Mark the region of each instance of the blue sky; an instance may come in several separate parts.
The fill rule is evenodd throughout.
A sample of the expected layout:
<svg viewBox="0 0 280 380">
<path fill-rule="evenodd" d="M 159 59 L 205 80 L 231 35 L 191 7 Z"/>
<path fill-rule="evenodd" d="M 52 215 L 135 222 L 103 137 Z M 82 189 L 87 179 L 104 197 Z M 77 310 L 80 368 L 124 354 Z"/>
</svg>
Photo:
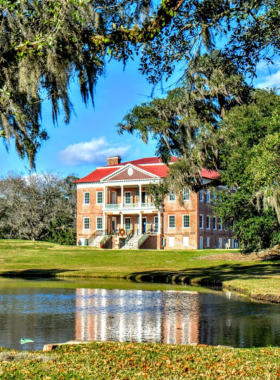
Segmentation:
<svg viewBox="0 0 280 380">
<path fill-rule="evenodd" d="M 63 121 L 63 115 L 59 116 L 58 127 L 54 127 L 52 123 L 50 102 L 46 100 L 43 105 L 43 125 L 48 131 L 50 139 L 44 143 L 37 156 L 36 163 L 37 172 L 52 171 L 65 175 L 74 173 L 81 177 L 86 175 L 99 166 L 105 165 L 107 156 L 119 154 L 124 161 L 145 157 L 154 156 L 156 143 L 153 139 L 146 145 L 136 136 L 125 134 L 120 137 L 117 133 L 117 123 L 121 121 L 124 115 L 137 104 L 148 101 L 152 88 L 138 70 L 138 61 L 128 63 L 124 71 L 121 63 L 114 62 L 108 63 L 106 76 L 99 79 L 96 89 L 95 98 L 95 109 L 89 104 L 87 108 L 82 102 L 77 85 L 73 84 L 71 88 L 71 99 L 74 105 L 76 115 L 72 115 L 70 124 L 65 125 Z M 11 141 L 10 152 L 6 152 L 4 145 L 0 146 L 0 175 L 5 175 L 10 171 L 15 171 L 27 174 L 29 169 L 28 161 L 18 158 Z M 275 65 L 268 68 L 263 62 L 258 67 L 258 78 L 253 83 L 258 87 L 267 87 L 280 86 L 280 62 L 276 61 Z M 175 73 L 174 77 L 167 84 L 170 85 L 175 82 L 179 75 Z M 163 96 L 160 87 L 155 92 L 154 96 Z"/>
</svg>

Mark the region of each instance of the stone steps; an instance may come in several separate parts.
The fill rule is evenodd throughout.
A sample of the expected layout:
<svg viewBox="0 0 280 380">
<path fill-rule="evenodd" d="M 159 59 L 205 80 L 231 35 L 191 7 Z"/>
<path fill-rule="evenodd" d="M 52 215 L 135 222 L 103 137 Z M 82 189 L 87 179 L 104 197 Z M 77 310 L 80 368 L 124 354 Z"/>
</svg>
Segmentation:
<svg viewBox="0 0 280 380">
<path fill-rule="evenodd" d="M 100 247 L 100 243 L 104 237 L 103 235 L 99 235 L 101 236 L 97 236 L 90 244 L 90 246 L 98 248 Z"/>
<path fill-rule="evenodd" d="M 138 236 L 134 236 L 121 248 L 124 249 L 130 249 L 132 250 L 139 249 L 138 246 L 138 244 L 139 240 L 144 236 L 142 235 L 136 235 Z M 146 238 L 143 242 L 144 244 L 144 242 L 148 237 L 148 235 L 145 236 L 147 236 Z"/>
</svg>

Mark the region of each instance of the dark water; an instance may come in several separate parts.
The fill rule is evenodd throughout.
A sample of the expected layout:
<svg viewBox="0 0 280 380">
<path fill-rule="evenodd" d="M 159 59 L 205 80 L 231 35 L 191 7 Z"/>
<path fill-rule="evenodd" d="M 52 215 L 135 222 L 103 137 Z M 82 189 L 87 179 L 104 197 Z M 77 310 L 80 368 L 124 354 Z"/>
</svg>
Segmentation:
<svg viewBox="0 0 280 380">
<path fill-rule="evenodd" d="M 114 283 L 120 289 L 105 289 L 105 281 L 97 288 L 79 287 L 75 288 L 75 283 L 68 287 L 70 283 L 54 282 L 14 282 L 10 280 L 0 284 L 0 346 L 19 349 L 40 350 L 44 344 L 64 342 L 71 340 L 93 340 L 110 341 L 157 342 L 183 344 L 188 343 L 200 343 L 212 345 L 228 345 L 236 347 L 280 346 L 280 305 L 257 303 L 230 293 L 201 290 L 202 292 L 195 291 L 191 288 L 177 287 L 172 290 L 172 286 L 166 286 L 167 290 L 144 290 L 136 289 L 146 284 L 137 285 L 135 289 L 121 289 L 121 283 Z M 31 338 L 35 343 L 20 345 L 20 338 Z"/>
</svg>

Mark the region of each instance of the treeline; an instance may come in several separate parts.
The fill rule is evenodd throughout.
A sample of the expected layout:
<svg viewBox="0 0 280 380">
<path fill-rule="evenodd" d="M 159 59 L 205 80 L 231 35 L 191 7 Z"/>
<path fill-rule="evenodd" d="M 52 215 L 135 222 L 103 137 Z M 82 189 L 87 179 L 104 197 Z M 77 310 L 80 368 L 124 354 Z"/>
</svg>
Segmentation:
<svg viewBox="0 0 280 380">
<path fill-rule="evenodd" d="M 60 244 L 73 245 L 76 241 L 76 233 L 75 229 L 76 219 L 76 204 L 75 185 L 72 183 L 78 178 L 72 175 L 65 178 L 53 173 L 33 174 L 27 176 L 11 173 L 0 179 L 0 238 L 5 239 L 19 239 L 48 241 Z"/>
</svg>

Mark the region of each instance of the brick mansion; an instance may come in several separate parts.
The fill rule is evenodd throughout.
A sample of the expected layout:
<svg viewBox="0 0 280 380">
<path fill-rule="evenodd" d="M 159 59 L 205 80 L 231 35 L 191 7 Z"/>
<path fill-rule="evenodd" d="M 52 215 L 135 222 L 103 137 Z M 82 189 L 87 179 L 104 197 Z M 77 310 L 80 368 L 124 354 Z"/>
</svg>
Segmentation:
<svg viewBox="0 0 280 380">
<path fill-rule="evenodd" d="M 171 193 L 166 196 L 163 207 L 159 210 L 155 207 L 152 197 L 147 193 L 146 188 L 149 183 L 159 183 L 167 174 L 168 168 L 158 157 L 144 158 L 122 163 L 119 156 L 109 157 L 107 166 L 99 167 L 87 176 L 76 181 L 77 191 L 77 245 L 90 245 L 103 248 L 182 249 L 227 248 L 235 248 L 237 243 L 234 237 L 234 232 L 218 218 L 212 215 L 211 204 L 213 200 L 213 195 L 209 189 L 203 189 L 196 193 L 187 189 L 183 193 L 184 206 L 180 205 L 176 194 Z M 205 185 L 218 178 L 219 174 L 215 171 L 210 171 L 203 169 L 201 175 Z M 170 165 L 176 161 L 177 157 L 171 157 Z"/>
</svg>

